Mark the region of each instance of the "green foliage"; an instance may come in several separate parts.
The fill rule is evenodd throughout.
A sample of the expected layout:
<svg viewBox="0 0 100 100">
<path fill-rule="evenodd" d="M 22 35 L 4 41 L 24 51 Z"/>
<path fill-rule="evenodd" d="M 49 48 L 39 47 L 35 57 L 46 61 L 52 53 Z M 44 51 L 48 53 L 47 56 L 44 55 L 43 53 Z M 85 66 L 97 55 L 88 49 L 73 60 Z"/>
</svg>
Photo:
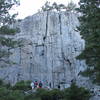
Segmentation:
<svg viewBox="0 0 100 100">
<path fill-rule="evenodd" d="M 12 92 L 11 92 L 9 96 L 8 95 L 7 100 L 24 100 L 24 95 L 21 91 L 17 90 Z"/>
<path fill-rule="evenodd" d="M 75 83 L 72 83 L 71 87 L 68 88 L 63 91 L 61 91 L 57 89 L 50 90 L 38 89 L 36 95 L 36 97 L 40 97 L 41 99 L 42 100 L 89 100 L 90 96 L 91 98 L 90 92 L 86 89 L 82 87 L 78 87 Z"/>
<path fill-rule="evenodd" d="M 76 58 L 81 59 L 85 59 L 88 66 L 87 71 L 84 71 L 88 73 L 87 75 L 91 77 L 92 80 L 99 84 L 100 84 L 100 77 L 99 79 L 100 71 L 100 0 L 80 0 L 79 5 L 81 6 L 76 10 L 81 13 L 81 16 L 79 17 L 80 25 L 78 28 L 78 31 L 79 29 L 81 36 L 82 34 L 82 37 L 85 41 L 85 50 L 83 50 L 83 52 Z"/>
<path fill-rule="evenodd" d="M 24 95 L 24 100 L 38 100 L 37 96 L 36 98 L 34 92 L 33 94 L 29 94 L 25 96 Z"/>
<path fill-rule="evenodd" d="M 20 32 L 20 29 L 18 28 L 14 29 L 9 27 L 10 26 L 5 25 L 3 26 L 1 26 L 0 29 L 0 34 L 3 35 L 15 35 L 17 33 L 15 32 Z"/>
<path fill-rule="evenodd" d="M 95 71 L 91 69 L 91 70 L 87 68 L 87 69 L 82 72 L 80 72 L 81 75 L 85 77 L 91 77 L 91 76 L 94 72 Z"/>
<path fill-rule="evenodd" d="M 24 91 L 29 91 L 29 87 L 25 84 L 29 84 L 31 82 L 29 81 L 23 81 L 16 83 L 13 87 L 8 84 L 6 84 L 2 81 L 0 81 L 0 100 L 89 100 L 90 96 L 91 96 L 89 91 L 86 89 L 82 87 L 79 87 L 73 83 L 71 86 L 71 87 L 68 88 L 63 91 L 56 89 L 50 90 L 42 89 L 43 88 L 36 89 L 38 90 L 34 93 L 31 92 L 27 94 L 24 93 Z"/>
<path fill-rule="evenodd" d="M 63 98 L 63 92 L 57 89 L 49 90 L 41 89 L 37 89 L 36 96 L 41 98 L 41 100 L 59 100 Z"/>
<path fill-rule="evenodd" d="M 6 46 L 10 48 L 14 48 L 17 44 L 16 45 L 17 41 L 15 41 L 11 38 L 8 38 L 0 37 L 0 41 L 2 45 L 2 46 Z M 6 51 L 6 53 L 7 53 L 7 52 Z"/>
<path fill-rule="evenodd" d="M 11 28 L 11 24 L 15 22 L 15 18 L 17 14 L 11 15 L 10 16 L 9 12 L 12 8 L 14 5 L 19 4 L 18 0 L 0 0 L 0 61 L 2 61 L 9 64 L 9 61 L 5 61 L 5 57 L 10 57 L 8 55 L 12 54 L 11 53 L 7 51 L 10 50 L 12 48 L 14 48 L 17 43 L 17 42 L 12 39 L 14 38 L 11 38 L 11 36 L 17 34 L 15 33 L 20 31 L 19 30 L 18 28 L 15 29 Z M 6 49 L 3 48 L 7 47 L 6 48 Z"/>
<path fill-rule="evenodd" d="M 66 100 L 89 100 L 90 96 L 91 98 L 90 92 L 86 89 L 82 87 L 78 87 L 74 82 L 73 84 L 72 82 L 71 87 L 67 88 L 64 92 L 65 97 L 64 95 L 65 99 Z"/>
<path fill-rule="evenodd" d="M 0 34 L 4 35 L 3 34 L 5 35 L 6 34 L 12 35 L 15 35 L 16 31 L 15 29 L 10 28 L 7 26 L 2 26 L 0 29 Z"/>
<path fill-rule="evenodd" d="M 0 78 L 0 86 L 2 86 L 4 84 L 2 80 Z"/>
<path fill-rule="evenodd" d="M 7 99 L 7 95 L 8 97 L 10 93 L 10 89 L 9 91 L 6 87 L 0 87 L 0 100 L 6 100 Z"/>
<path fill-rule="evenodd" d="M 24 100 L 24 95 L 21 91 L 15 90 L 17 91 L 12 91 L 8 89 L 5 87 L 1 87 L 0 90 L 0 100 Z"/>
<path fill-rule="evenodd" d="M 0 100 L 24 100 L 25 96 L 26 97 L 23 92 L 22 90 L 17 90 L 19 89 L 13 90 L 11 85 L 9 84 L 4 83 L 1 79 L 0 81 Z M 28 80 L 27 82 L 29 82 Z M 17 83 L 16 82 L 16 84 L 17 84 Z M 26 88 L 26 90 L 27 90 L 27 89 Z"/>
<path fill-rule="evenodd" d="M 38 88 L 36 92 L 36 96 L 37 96 L 41 97 L 42 93 L 47 92 L 49 91 L 47 90 L 42 88 Z"/>
<path fill-rule="evenodd" d="M 18 0 L 0 0 L 0 26 L 8 25 L 9 27 L 9 23 L 10 24 L 15 21 L 14 17 L 15 18 L 17 14 L 15 14 L 11 16 L 9 13 L 9 11 L 14 5 L 19 4 Z"/>
<path fill-rule="evenodd" d="M 67 9 L 71 11 L 74 10 L 75 10 L 76 6 L 76 3 L 75 5 L 72 1 L 67 5 Z"/>
<path fill-rule="evenodd" d="M 43 91 L 41 94 L 40 98 L 42 99 L 40 100 L 51 100 L 51 96 L 49 91 Z"/>
<path fill-rule="evenodd" d="M 8 83 L 4 83 L 0 78 L 0 88 L 4 87 L 8 89 L 12 86 Z"/>
<path fill-rule="evenodd" d="M 50 91 L 51 96 L 51 100 L 59 100 L 63 98 L 64 97 L 63 93 L 64 92 L 59 90 L 59 89 L 54 89 Z"/>
<path fill-rule="evenodd" d="M 14 90 L 26 90 L 26 91 L 31 89 L 30 85 L 30 81 L 19 81 L 21 82 L 17 82 L 12 88 Z"/>
<path fill-rule="evenodd" d="M 67 6 L 63 4 L 58 4 L 55 2 L 51 5 L 50 6 L 50 2 L 47 1 L 44 5 L 43 7 L 42 5 L 42 11 L 47 11 L 54 10 L 59 11 L 63 10 L 70 11 L 74 10 L 76 7 L 76 5 L 72 2 L 70 2 Z"/>
</svg>

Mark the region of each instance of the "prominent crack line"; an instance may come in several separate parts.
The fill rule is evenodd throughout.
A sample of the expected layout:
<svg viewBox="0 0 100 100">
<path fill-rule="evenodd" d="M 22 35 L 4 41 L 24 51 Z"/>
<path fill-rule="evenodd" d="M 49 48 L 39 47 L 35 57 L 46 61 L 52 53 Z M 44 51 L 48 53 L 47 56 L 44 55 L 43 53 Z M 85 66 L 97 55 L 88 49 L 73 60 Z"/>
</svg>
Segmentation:
<svg viewBox="0 0 100 100">
<path fill-rule="evenodd" d="M 47 36 L 48 28 L 48 18 L 49 12 L 47 10 L 46 22 L 46 27 L 45 36 L 43 38 L 44 42 Z"/>
<path fill-rule="evenodd" d="M 62 34 L 62 23 L 61 18 L 61 14 L 59 12 L 59 17 L 60 29 L 60 34 Z"/>
</svg>

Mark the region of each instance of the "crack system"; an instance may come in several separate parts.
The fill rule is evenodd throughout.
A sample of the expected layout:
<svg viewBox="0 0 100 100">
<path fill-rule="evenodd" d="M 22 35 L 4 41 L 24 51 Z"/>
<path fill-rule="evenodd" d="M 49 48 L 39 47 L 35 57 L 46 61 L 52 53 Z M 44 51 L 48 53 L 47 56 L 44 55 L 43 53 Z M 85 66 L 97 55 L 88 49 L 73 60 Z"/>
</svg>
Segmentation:
<svg viewBox="0 0 100 100">
<path fill-rule="evenodd" d="M 49 12 L 47 10 L 46 22 L 46 27 L 45 36 L 43 38 L 44 42 L 47 36 L 48 28 L 48 20 Z"/>
</svg>

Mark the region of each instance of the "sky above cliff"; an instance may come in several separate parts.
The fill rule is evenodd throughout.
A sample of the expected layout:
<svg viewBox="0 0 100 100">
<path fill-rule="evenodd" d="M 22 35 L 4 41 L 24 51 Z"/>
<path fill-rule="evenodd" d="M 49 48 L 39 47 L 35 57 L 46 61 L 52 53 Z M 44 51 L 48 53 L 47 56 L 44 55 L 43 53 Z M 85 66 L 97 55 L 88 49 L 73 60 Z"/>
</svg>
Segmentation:
<svg viewBox="0 0 100 100">
<path fill-rule="evenodd" d="M 77 4 L 79 0 L 20 0 L 20 6 L 15 9 L 16 11 L 17 13 L 18 11 L 18 15 L 19 14 L 17 18 L 23 19 L 24 18 L 28 16 L 32 15 L 37 12 L 38 12 L 39 9 L 44 5 L 46 1 L 49 1 L 50 3 L 57 2 L 59 5 L 61 3 L 66 5 L 71 1 L 72 1 Z M 12 10 L 12 12 L 13 12 L 13 11 Z"/>
</svg>

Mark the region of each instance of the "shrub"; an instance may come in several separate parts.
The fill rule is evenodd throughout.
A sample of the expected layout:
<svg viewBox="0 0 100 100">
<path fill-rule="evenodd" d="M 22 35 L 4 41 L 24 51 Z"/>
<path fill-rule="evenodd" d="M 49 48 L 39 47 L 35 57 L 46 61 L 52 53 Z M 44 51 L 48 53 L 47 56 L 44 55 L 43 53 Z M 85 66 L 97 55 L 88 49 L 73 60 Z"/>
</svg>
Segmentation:
<svg viewBox="0 0 100 100">
<path fill-rule="evenodd" d="M 16 90 L 11 92 L 10 93 L 6 98 L 6 100 L 24 100 L 24 95 L 20 90 Z"/>
<path fill-rule="evenodd" d="M 38 88 L 36 92 L 36 97 L 40 97 L 49 91 L 47 90 L 42 88 Z"/>
<path fill-rule="evenodd" d="M 57 89 L 52 90 L 50 91 L 51 99 L 52 100 L 57 100 L 62 99 L 64 95 L 63 96 L 63 92 Z"/>
<path fill-rule="evenodd" d="M 13 91 L 9 89 L 6 87 L 0 87 L 0 100 L 25 100 L 23 99 L 24 95 L 21 91 L 17 90 L 13 90 Z"/>
<path fill-rule="evenodd" d="M 64 98 L 65 96 L 65 100 L 89 100 L 89 99 L 91 96 L 89 90 L 86 89 L 82 87 L 78 87 L 75 83 L 72 83 L 70 88 L 68 88 L 64 91 L 65 95 Z"/>
<path fill-rule="evenodd" d="M 41 89 L 37 89 L 36 96 L 41 98 L 41 100 L 58 100 L 63 98 L 63 92 L 57 89 L 54 89 L 50 91 L 50 90 Z"/>
<path fill-rule="evenodd" d="M 79 87 L 74 83 L 71 84 L 71 87 L 68 88 L 63 91 L 57 90 L 59 89 L 48 90 L 40 88 L 38 89 L 37 90 L 35 93 L 24 94 L 22 90 L 26 90 L 24 91 L 30 90 L 31 86 L 30 88 L 30 82 L 28 81 L 21 81 L 17 83 L 16 84 L 16 85 L 12 87 L 8 84 L 4 84 L 1 80 L 0 82 L 1 85 L 0 90 L 0 100 L 89 100 L 89 99 L 91 96 L 90 92 L 86 89 L 82 87 Z"/>
<path fill-rule="evenodd" d="M 5 87 L 0 87 L 0 100 L 7 100 L 7 98 L 11 92 L 10 90 L 9 90 Z"/>
<path fill-rule="evenodd" d="M 24 98 L 24 100 L 33 100 L 33 98 L 35 98 L 34 94 L 28 94 L 30 95 L 26 95 Z"/>
<path fill-rule="evenodd" d="M 8 83 L 2 82 L 4 81 L 0 79 L 0 87 L 2 87 L 11 88 L 11 87 L 10 83 Z"/>
<path fill-rule="evenodd" d="M 40 98 L 41 96 L 41 100 L 51 100 L 51 96 L 49 91 L 45 91 L 41 94 Z"/>
<path fill-rule="evenodd" d="M 2 86 L 4 84 L 2 80 L 0 78 L 0 86 Z"/>
<path fill-rule="evenodd" d="M 11 88 L 14 90 L 25 90 L 26 91 L 31 89 L 30 85 L 30 81 L 21 81 L 19 82 L 18 82 L 15 84 L 16 85 Z"/>
</svg>

